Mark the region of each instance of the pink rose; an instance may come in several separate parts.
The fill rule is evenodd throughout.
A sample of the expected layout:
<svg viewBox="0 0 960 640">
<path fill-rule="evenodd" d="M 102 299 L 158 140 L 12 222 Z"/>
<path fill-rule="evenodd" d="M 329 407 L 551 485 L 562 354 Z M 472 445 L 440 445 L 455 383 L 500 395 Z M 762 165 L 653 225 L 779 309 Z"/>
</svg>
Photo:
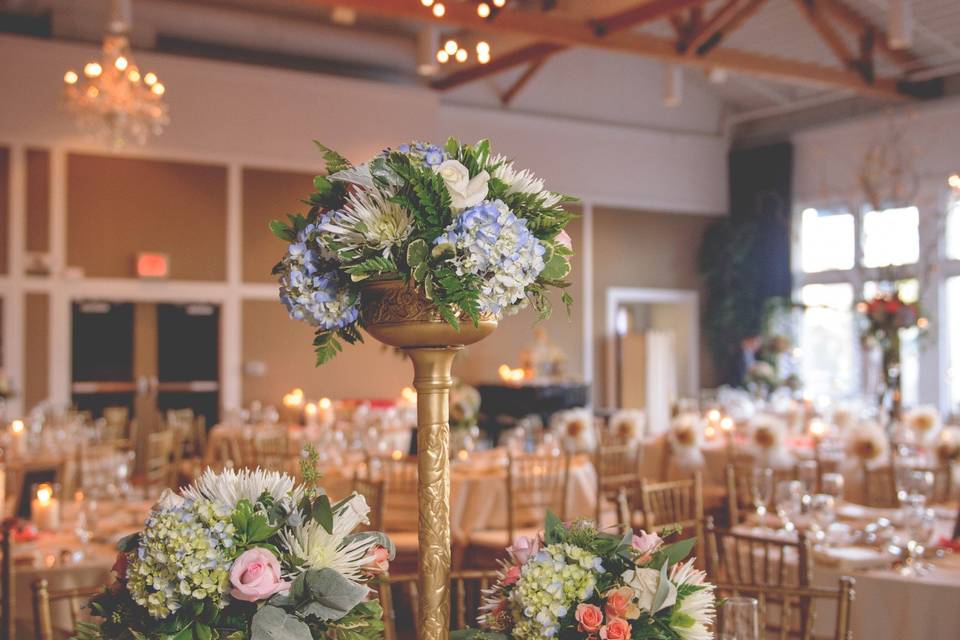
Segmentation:
<svg viewBox="0 0 960 640">
<path fill-rule="evenodd" d="M 563 246 L 572 251 L 572 240 L 568 233 L 564 230 L 561 230 L 554 239 L 555 243 Z"/>
<path fill-rule="evenodd" d="M 502 586 L 506 586 L 513 585 L 519 580 L 521 572 L 519 565 L 511 565 L 506 571 L 501 581 Z"/>
<path fill-rule="evenodd" d="M 582 632 L 591 633 L 601 630 L 603 615 L 599 607 L 592 604 L 582 603 L 577 606 L 575 613 L 575 620 L 579 623 L 578 630 Z"/>
<path fill-rule="evenodd" d="M 521 565 L 525 563 L 534 555 L 538 552 L 540 544 L 538 538 L 534 537 L 530 538 L 523 536 L 518 536 L 514 541 L 513 545 L 507 548 L 507 551 L 516 563 Z"/>
<path fill-rule="evenodd" d="M 621 618 L 612 618 L 608 620 L 607 624 L 600 629 L 600 636 L 602 640 L 629 640 L 631 633 L 631 626 L 627 621 Z"/>
<path fill-rule="evenodd" d="M 282 580 L 280 564 L 275 556 L 268 550 L 261 548 L 254 548 L 246 551 L 235 560 L 230 570 L 230 581 L 233 587 L 231 594 L 235 599 L 252 602 L 266 599 L 277 593 L 286 592 L 290 587 L 290 583 Z"/>
<path fill-rule="evenodd" d="M 647 557 L 655 551 L 663 542 L 657 533 L 647 533 L 641 530 L 641 535 L 632 535 L 631 547 L 642 556 Z"/>
<path fill-rule="evenodd" d="M 634 593 L 630 587 L 625 586 L 615 589 L 609 590 L 605 595 L 606 601 L 604 606 L 605 614 L 611 618 L 617 618 L 634 619 L 638 617 L 640 612 L 638 607 L 633 603 Z"/>
<path fill-rule="evenodd" d="M 389 567 L 389 551 L 384 547 L 379 545 L 372 548 L 368 554 L 368 562 L 365 568 L 367 573 L 375 575 L 388 573 Z"/>
</svg>

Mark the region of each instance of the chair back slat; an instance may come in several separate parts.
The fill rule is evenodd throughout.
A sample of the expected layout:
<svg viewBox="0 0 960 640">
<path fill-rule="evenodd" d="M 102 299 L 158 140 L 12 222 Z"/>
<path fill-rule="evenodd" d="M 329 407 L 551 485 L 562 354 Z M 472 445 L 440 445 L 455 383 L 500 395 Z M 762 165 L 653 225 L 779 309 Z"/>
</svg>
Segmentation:
<svg viewBox="0 0 960 640">
<path fill-rule="evenodd" d="M 383 523 L 383 514 L 384 502 L 383 498 L 384 490 L 384 483 L 380 480 L 373 480 L 359 476 L 359 474 L 355 474 L 353 481 L 353 491 L 359 495 L 363 496 L 370 509 L 369 518 L 370 524 L 366 526 L 366 530 L 377 531 L 382 531 Z"/>
<path fill-rule="evenodd" d="M 552 511 L 564 520 L 569 476 L 569 455 L 548 455 L 510 454 L 508 462 L 507 483 L 507 512 L 509 540 L 513 540 L 518 529 L 522 527 L 534 527 L 542 525 L 548 510 Z"/>
<path fill-rule="evenodd" d="M 594 466 L 597 476 L 597 496 L 595 522 L 600 523 L 604 504 L 617 504 L 619 500 L 626 499 L 628 504 L 635 502 L 639 490 L 640 448 L 634 444 L 624 443 L 617 439 L 601 441 L 594 454 Z M 620 524 L 629 526 L 629 522 Z"/>
<path fill-rule="evenodd" d="M 476 626 L 482 599 L 482 592 L 497 580 L 497 573 L 492 571 L 463 570 L 452 572 L 450 577 L 451 609 L 451 630 L 460 630 Z M 378 591 L 384 619 L 384 640 L 397 640 L 397 602 L 395 588 L 402 596 L 407 609 L 401 612 L 405 621 L 409 615 L 416 634 L 418 621 L 418 577 L 414 574 L 404 574 L 393 576 L 385 576 L 381 581 Z"/>
<path fill-rule="evenodd" d="M 55 640 L 59 632 L 66 635 L 72 634 L 79 622 L 84 619 L 84 606 L 90 599 L 102 589 L 98 586 L 50 591 L 46 580 L 42 579 L 32 583 L 33 600 L 32 605 L 35 636 L 36 640 Z M 52 609 L 57 603 L 65 604 L 70 616 L 70 626 L 66 629 L 59 629 L 54 627 Z"/>
<path fill-rule="evenodd" d="M 153 495 L 166 488 L 170 488 L 175 482 L 174 448 L 176 443 L 176 433 L 171 430 L 165 430 L 148 434 L 145 453 L 144 476 L 148 495 Z"/>
<path fill-rule="evenodd" d="M 703 535 L 704 511 L 701 473 L 697 470 L 689 479 L 652 483 L 642 478 L 640 484 L 640 499 L 645 531 L 653 531 L 667 527 L 681 528 L 684 532 L 693 532 L 696 538 L 696 554 L 698 563 L 704 563 Z"/>
</svg>

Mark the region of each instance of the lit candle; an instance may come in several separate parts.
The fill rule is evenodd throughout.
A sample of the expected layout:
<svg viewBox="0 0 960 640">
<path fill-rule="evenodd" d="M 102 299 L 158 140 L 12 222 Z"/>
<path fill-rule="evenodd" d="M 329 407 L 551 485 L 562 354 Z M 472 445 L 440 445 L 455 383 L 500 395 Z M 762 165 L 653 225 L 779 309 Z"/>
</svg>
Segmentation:
<svg viewBox="0 0 960 640">
<path fill-rule="evenodd" d="M 33 523 L 41 530 L 52 531 L 57 531 L 60 527 L 60 508 L 58 499 L 54 495 L 54 490 L 52 485 L 45 483 L 38 485 L 35 498 L 32 500 L 31 509 L 31 515 Z"/>
<path fill-rule="evenodd" d="M 306 422 L 307 426 L 316 426 L 317 422 L 318 408 L 317 404 L 310 402 L 304 406 L 304 411 L 306 418 Z"/>
<path fill-rule="evenodd" d="M 18 456 L 24 456 L 26 453 L 26 435 L 24 422 L 21 420 L 13 420 L 10 426 L 11 444 L 11 449 L 14 454 Z"/>
<path fill-rule="evenodd" d="M 718 409 L 714 408 L 709 410 L 706 415 L 708 423 L 714 427 L 718 425 L 721 419 L 721 413 Z"/>
<path fill-rule="evenodd" d="M 720 428 L 725 434 L 729 435 L 733 431 L 735 424 L 733 418 L 726 416 L 721 419 L 719 424 Z"/>
<path fill-rule="evenodd" d="M 324 425 L 332 425 L 335 420 L 335 414 L 333 406 L 333 403 L 330 398 L 324 397 L 319 400 L 317 404 L 319 412 L 319 422 Z"/>
<path fill-rule="evenodd" d="M 809 434 L 816 440 L 820 439 L 827 433 L 827 424 L 821 420 L 811 420 L 809 427 Z"/>
<path fill-rule="evenodd" d="M 707 439 L 711 441 L 714 440 L 717 435 L 716 428 L 712 424 L 708 424 L 704 430 L 704 434 Z"/>
<path fill-rule="evenodd" d="M 391 458 L 398 461 L 402 459 L 403 457 L 403 453 L 399 449 L 395 449 L 391 454 Z"/>
</svg>

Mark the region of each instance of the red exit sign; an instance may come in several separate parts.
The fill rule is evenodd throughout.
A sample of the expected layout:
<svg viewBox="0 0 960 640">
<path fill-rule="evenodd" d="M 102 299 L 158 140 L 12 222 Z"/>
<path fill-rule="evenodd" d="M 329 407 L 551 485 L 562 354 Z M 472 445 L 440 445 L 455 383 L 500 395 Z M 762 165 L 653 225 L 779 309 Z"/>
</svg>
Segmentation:
<svg viewBox="0 0 960 640">
<path fill-rule="evenodd" d="M 167 254 L 154 252 L 141 252 L 137 254 L 136 263 L 136 272 L 138 277 L 143 278 L 158 279 L 167 278 L 169 275 L 169 257 Z"/>
</svg>

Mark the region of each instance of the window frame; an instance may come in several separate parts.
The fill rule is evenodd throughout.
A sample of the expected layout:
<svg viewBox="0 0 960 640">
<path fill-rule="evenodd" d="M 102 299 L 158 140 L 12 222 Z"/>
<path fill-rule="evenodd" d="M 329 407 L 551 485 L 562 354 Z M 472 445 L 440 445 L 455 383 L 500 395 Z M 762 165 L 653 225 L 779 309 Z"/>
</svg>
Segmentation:
<svg viewBox="0 0 960 640">
<path fill-rule="evenodd" d="M 805 285 L 847 283 L 852 285 L 856 296 L 862 296 L 866 282 L 889 279 L 892 272 L 899 279 L 918 279 L 921 292 L 921 307 L 930 319 L 933 329 L 919 348 L 920 373 L 918 403 L 936 405 L 944 413 L 960 415 L 960 399 L 952 400 L 946 374 L 950 365 L 949 322 L 946 300 L 946 280 L 952 277 L 960 277 L 960 258 L 949 258 L 946 253 L 946 226 L 951 207 L 960 205 L 960 194 L 948 188 L 945 175 L 941 178 L 924 181 L 911 206 L 917 206 L 920 259 L 912 264 L 877 268 L 863 266 L 864 250 L 864 216 L 873 209 L 861 196 L 799 199 L 795 204 L 791 228 L 793 295 L 795 300 L 801 300 L 802 289 Z M 835 269 L 817 272 L 804 272 L 802 262 L 802 212 L 808 208 L 849 212 L 854 217 L 854 266 L 850 269 Z M 858 375 L 854 385 L 862 390 L 867 371 L 867 356 L 857 340 L 854 346 L 855 370 Z M 934 257 L 926 259 L 924 248 L 934 248 Z M 932 282 L 924 283 L 924 276 L 932 277 Z"/>
</svg>

